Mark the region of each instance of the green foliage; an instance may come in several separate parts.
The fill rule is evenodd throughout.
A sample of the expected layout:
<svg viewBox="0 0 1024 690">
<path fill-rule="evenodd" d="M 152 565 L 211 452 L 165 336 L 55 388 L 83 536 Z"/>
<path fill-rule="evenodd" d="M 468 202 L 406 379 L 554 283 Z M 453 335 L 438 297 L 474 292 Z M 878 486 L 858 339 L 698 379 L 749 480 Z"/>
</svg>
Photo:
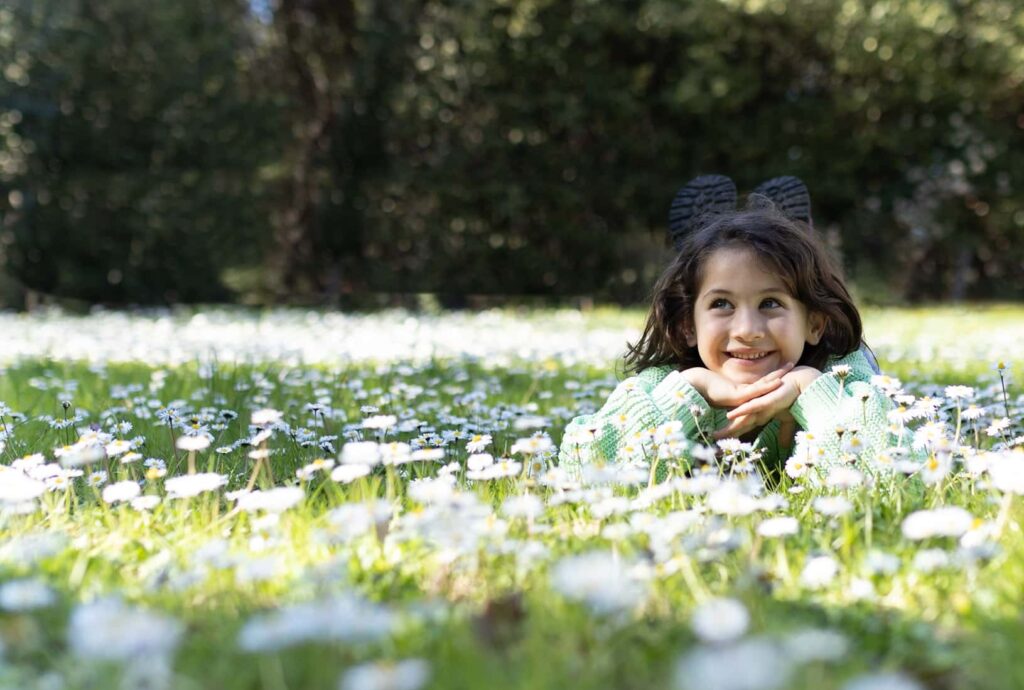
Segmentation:
<svg viewBox="0 0 1024 690">
<path fill-rule="evenodd" d="M 255 90 L 256 38 L 246 19 L 246 2 L 210 3 L 190 1 L 161 6 L 116 0 L 102 3 L 13 2 L 0 12 L 0 62 L 8 66 L 0 98 L 7 127 L 0 131 L 4 144 L 3 178 L 10 189 L 4 204 L 5 269 L 32 289 L 91 301 L 128 302 L 195 301 L 227 298 L 218 274 L 224 267 L 257 260 L 266 225 L 259 168 L 269 157 L 267 143 L 277 122 L 267 95 Z"/>
<path fill-rule="evenodd" d="M 34 289 L 116 301 L 220 298 L 224 269 L 234 269 L 238 289 L 268 289 L 282 299 L 318 300 L 370 290 L 469 293 L 595 294 L 623 300 L 642 299 L 669 254 L 663 237 L 668 204 L 678 186 L 701 172 L 728 172 L 744 190 L 771 176 L 796 173 L 810 183 L 818 227 L 843 255 L 851 276 L 870 300 L 1014 297 L 1024 295 L 1023 195 L 1024 153 L 1015 143 L 1024 124 L 1024 9 L 1010 0 L 922 0 L 906 3 L 853 0 L 595 1 L 590 0 L 277 2 L 262 22 L 245 2 L 159 6 L 117 0 L 93 5 L 19 0 L 0 13 L 0 179 L 10 190 L 0 201 L 7 269 Z"/>
<path fill-rule="evenodd" d="M 577 293 L 603 284 L 618 297 L 642 298 L 667 254 L 660 250 L 668 202 L 677 187 L 698 172 L 726 171 L 746 190 L 770 176 L 793 172 L 810 182 L 819 226 L 844 253 L 853 276 L 887 275 L 881 289 L 906 297 L 1020 294 L 1018 238 L 1024 217 L 1016 211 L 1024 160 L 1010 142 L 1019 135 L 1021 56 L 1014 48 L 1021 30 L 1021 11 L 1009 3 L 918 4 L 815 2 L 633 3 L 540 2 L 454 5 L 441 21 L 425 22 L 415 59 L 426 96 L 405 111 L 406 159 L 423 163 L 409 172 L 418 208 L 426 208 L 419 228 L 397 212 L 381 251 L 412 245 L 410 260 L 434 267 L 437 283 L 474 284 L 473 259 L 494 268 L 489 289 L 511 284 L 536 291 L 554 287 Z"/>
</svg>

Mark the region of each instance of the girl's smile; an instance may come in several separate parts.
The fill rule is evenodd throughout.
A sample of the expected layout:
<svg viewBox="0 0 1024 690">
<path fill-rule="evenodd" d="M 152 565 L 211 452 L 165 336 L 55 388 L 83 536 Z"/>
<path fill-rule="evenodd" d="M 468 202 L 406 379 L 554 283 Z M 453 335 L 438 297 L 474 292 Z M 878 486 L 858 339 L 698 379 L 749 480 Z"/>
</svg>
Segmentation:
<svg viewBox="0 0 1024 690">
<path fill-rule="evenodd" d="M 825 320 L 821 314 L 808 312 L 803 303 L 790 294 L 790 290 L 780 277 L 768 269 L 750 249 L 727 247 L 716 251 L 703 263 L 701 280 L 694 308 L 694 333 L 687 334 L 687 344 L 698 347 L 698 352 L 706 368 L 740 384 L 750 383 L 787 364 L 799 362 L 806 344 L 817 344 L 824 330 Z"/>
</svg>

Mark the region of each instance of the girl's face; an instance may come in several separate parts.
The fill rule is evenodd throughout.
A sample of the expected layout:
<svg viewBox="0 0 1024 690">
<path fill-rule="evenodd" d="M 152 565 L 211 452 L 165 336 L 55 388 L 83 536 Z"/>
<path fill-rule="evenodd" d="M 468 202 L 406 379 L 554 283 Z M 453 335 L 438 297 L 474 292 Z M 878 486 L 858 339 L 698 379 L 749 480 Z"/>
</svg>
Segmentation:
<svg viewBox="0 0 1024 690">
<path fill-rule="evenodd" d="M 751 383 L 788 363 L 796 364 L 802 356 L 805 344 L 817 345 L 825 328 L 825 317 L 818 312 L 809 313 L 804 304 L 791 295 L 782 279 L 769 271 L 751 250 L 740 248 L 722 248 L 714 252 L 704 263 L 702 280 L 698 288 L 694 311 L 695 333 L 686 333 L 688 346 L 697 347 L 701 358 L 707 368 L 738 384 Z"/>
</svg>

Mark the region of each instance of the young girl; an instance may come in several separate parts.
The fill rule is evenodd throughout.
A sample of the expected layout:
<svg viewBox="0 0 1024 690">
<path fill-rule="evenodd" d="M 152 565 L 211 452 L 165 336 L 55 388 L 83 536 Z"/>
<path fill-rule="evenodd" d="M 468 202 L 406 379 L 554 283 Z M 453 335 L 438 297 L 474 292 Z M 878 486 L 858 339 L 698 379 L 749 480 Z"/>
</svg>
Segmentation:
<svg viewBox="0 0 1024 690">
<path fill-rule="evenodd" d="M 626 357 L 627 370 L 637 373 L 620 384 L 597 413 L 574 418 L 567 427 L 560 450 L 560 465 L 577 473 L 583 463 L 652 460 L 653 430 L 672 421 L 688 441 L 708 445 L 728 437 L 755 444 L 766 467 L 779 469 L 792 452 L 794 431 L 803 429 L 801 453 L 807 460 L 863 457 L 884 448 L 889 438 L 889 397 L 868 382 L 877 371 L 862 350 L 862 320 L 836 268 L 808 222 L 781 211 L 787 204 L 774 204 L 766 197 L 753 194 L 750 209 L 738 211 L 686 207 L 682 212 L 690 224 L 677 244 L 680 251 L 654 287 L 652 304 L 643 334 Z M 696 203 L 715 204 L 714 195 L 697 195 Z M 658 481 L 666 477 L 666 462 L 658 463 Z"/>
</svg>

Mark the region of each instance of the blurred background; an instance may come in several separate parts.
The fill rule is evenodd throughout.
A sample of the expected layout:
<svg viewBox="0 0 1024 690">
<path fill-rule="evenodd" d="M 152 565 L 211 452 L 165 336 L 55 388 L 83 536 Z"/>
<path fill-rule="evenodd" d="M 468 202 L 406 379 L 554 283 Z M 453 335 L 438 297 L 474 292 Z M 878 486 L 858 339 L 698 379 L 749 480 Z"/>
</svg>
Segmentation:
<svg viewBox="0 0 1024 690">
<path fill-rule="evenodd" d="M 5 0 L 0 7 L 0 306 L 22 308 L 48 303 L 122 306 L 223 302 L 368 307 L 408 303 L 409 297 L 430 292 L 442 306 L 476 306 L 514 298 L 558 303 L 641 302 L 670 256 L 665 220 L 674 191 L 695 175 L 712 171 L 731 175 L 743 193 L 770 176 L 798 174 L 811 189 L 816 225 L 839 254 L 860 300 L 877 304 L 1023 298 L 1024 279 L 1024 9 L 1017 0 L 621 0 L 174 0 Z"/>
</svg>

